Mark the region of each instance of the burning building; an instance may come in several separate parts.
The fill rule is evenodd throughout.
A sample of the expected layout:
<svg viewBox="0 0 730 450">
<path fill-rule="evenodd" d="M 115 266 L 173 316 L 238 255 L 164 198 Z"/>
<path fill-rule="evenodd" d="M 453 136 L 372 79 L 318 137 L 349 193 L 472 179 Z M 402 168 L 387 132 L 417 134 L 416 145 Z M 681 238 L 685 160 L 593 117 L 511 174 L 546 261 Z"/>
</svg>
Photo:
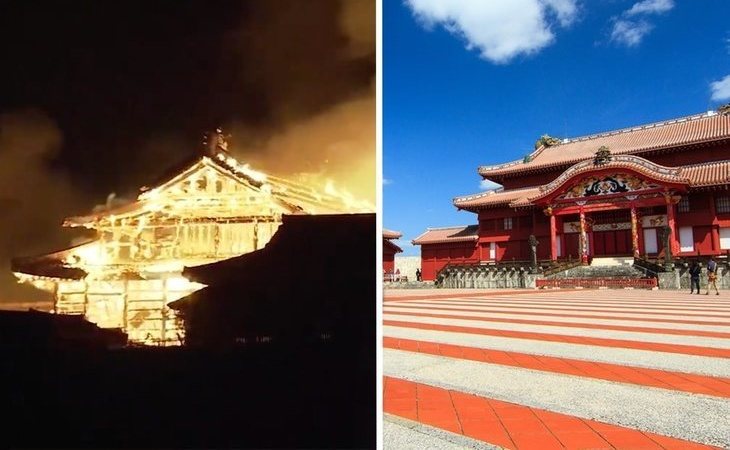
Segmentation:
<svg viewBox="0 0 730 450">
<path fill-rule="evenodd" d="M 135 201 L 119 206 L 108 205 L 87 215 L 67 218 L 63 225 L 67 227 L 81 227 L 95 232 L 95 238 L 76 246 L 42 256 L 14 258 L 11 269 L 20 281 L 53 294 L 55 313 L 81 315 L 101 327 L 123 329 L 132 342 L 162 345 L 178 345 L 184 331 L 176 312 L 167 307 L 169 303 L 201 289 L 204 285 L 190 281 L 182 275 L 183 269 L 216 262 L 260 249 L 268 242 L 280 226 L 283 214 L 325 214 L 367 210 L 373 207 L 336 192 L 332 185 L 319 189 L 259 172 L 237 161 L 229 152 L 223 136 L 218 129 L 198 156 L 150 187 L 143 187 Z"/>
</svg>

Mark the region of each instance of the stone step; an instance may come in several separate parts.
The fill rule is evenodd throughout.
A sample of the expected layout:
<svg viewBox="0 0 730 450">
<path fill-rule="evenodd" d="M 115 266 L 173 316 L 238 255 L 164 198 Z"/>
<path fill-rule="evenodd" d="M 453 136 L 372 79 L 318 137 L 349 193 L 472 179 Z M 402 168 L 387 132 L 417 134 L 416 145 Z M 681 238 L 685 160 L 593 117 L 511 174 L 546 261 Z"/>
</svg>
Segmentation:
<svg viewBox="0 0 730 450">
<path fill-rule="evenodd" d="M 634 278 L 641 278 L 646 275 L 644 271 L 632 265 L 615 265 L 583 266 L 575 267 L 548 277 L 551 278 L 619 278 L 623 279 Z"/>
<path fill-rule="evenodd" d="M 591 267 L 602 267 L 629 266 L 633 265 L 633 257 L 594 257 L 591 263 Z"/>
</svg>

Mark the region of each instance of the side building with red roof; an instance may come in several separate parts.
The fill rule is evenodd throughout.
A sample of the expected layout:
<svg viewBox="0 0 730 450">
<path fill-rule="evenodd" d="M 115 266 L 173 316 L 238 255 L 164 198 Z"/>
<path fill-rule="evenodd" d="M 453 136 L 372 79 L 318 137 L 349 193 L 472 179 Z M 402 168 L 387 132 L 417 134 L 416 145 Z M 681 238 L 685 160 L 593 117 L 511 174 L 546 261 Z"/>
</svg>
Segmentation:
<svg viewBox="0 0 730 450">
<path fill-rule="evenodd" d="M 730 112 L 722 110 L 572 139 L 559 140 L 545 136 L 539 140 L 535 150 L 523 159 L 498 165 L 478 167 L 478 175 L 500 185 L 499 189 L 453 198 L 455 208 L 475 213 L 477 224 L 464 227 L 429 229 L 412 243 L 422 246 L 422 267 L 424 280 L 432 280 L 440 269 L 449 263 L 478 263 L 528 261 L 532 255 L 528 241 L 532 234 L 538 240 L 537 255 L 538 260 L 578 259 L 587 264 L 595 257 L 652 257 L 665 253 L 662 237 L 665 230 L 672 255 L 683 257 L 696 256 L 725 255 L 730 249 Z"/>
<path fill-rule="evenodd" d="M 386 229 L 383 229 L 383 274 L 392 274 L 395 270 L 395 255 L 403 251 L 399 246 L 392 242 L 392 241 L 402 237 L 402 233 Z"/>
</svg>

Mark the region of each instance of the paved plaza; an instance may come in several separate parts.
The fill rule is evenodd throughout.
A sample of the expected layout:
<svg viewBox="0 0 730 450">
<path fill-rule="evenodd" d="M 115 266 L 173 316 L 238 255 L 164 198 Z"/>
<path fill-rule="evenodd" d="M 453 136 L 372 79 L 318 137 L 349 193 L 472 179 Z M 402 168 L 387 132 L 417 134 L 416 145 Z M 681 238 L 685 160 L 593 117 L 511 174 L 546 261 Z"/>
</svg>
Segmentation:
<svg viewBox="0 0 730 450">
<path fill-rule="evenodd" d="M 730 292 L 707 296 L 674 291 L 618 290 L 533 291 L 441 290 L 386 290 L 383 309 L 384 359 L 384 448 L 389 449 L 446 449 L 469 448 L 550 449 L 675 449 L 730 448 Z"/>
</svg>

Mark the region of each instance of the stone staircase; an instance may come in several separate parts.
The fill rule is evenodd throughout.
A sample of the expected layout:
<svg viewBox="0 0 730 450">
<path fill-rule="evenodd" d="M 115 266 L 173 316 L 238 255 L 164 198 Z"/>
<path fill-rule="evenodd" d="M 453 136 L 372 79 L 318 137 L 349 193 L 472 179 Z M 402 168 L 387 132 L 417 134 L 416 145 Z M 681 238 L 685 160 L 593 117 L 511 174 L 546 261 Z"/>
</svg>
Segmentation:
<svg viewBox="0 0 730 450">
<path fill-rule="evenodd" d="M 565 287 L 600 287 L 609 288 L 632 287 L 642 287 L 649 288 L 655 286 L 654 280 L 655 274 L 643 268 L 633 264 L 633 258 L 594 258 L 591 265 L 573 267 L 564 271 L 547 276 L 545 281 L 539 282 L 538 285 L 547 287 L 551 285 Z"/>
<path fill-rule="evenodd" d="M 594 258 L 590 266 L 578 266 L 549 276 L 546 278 L 642 278 L 654 275 L 641 267 L 634 266 L 634 258 Z"/>
</svg>

